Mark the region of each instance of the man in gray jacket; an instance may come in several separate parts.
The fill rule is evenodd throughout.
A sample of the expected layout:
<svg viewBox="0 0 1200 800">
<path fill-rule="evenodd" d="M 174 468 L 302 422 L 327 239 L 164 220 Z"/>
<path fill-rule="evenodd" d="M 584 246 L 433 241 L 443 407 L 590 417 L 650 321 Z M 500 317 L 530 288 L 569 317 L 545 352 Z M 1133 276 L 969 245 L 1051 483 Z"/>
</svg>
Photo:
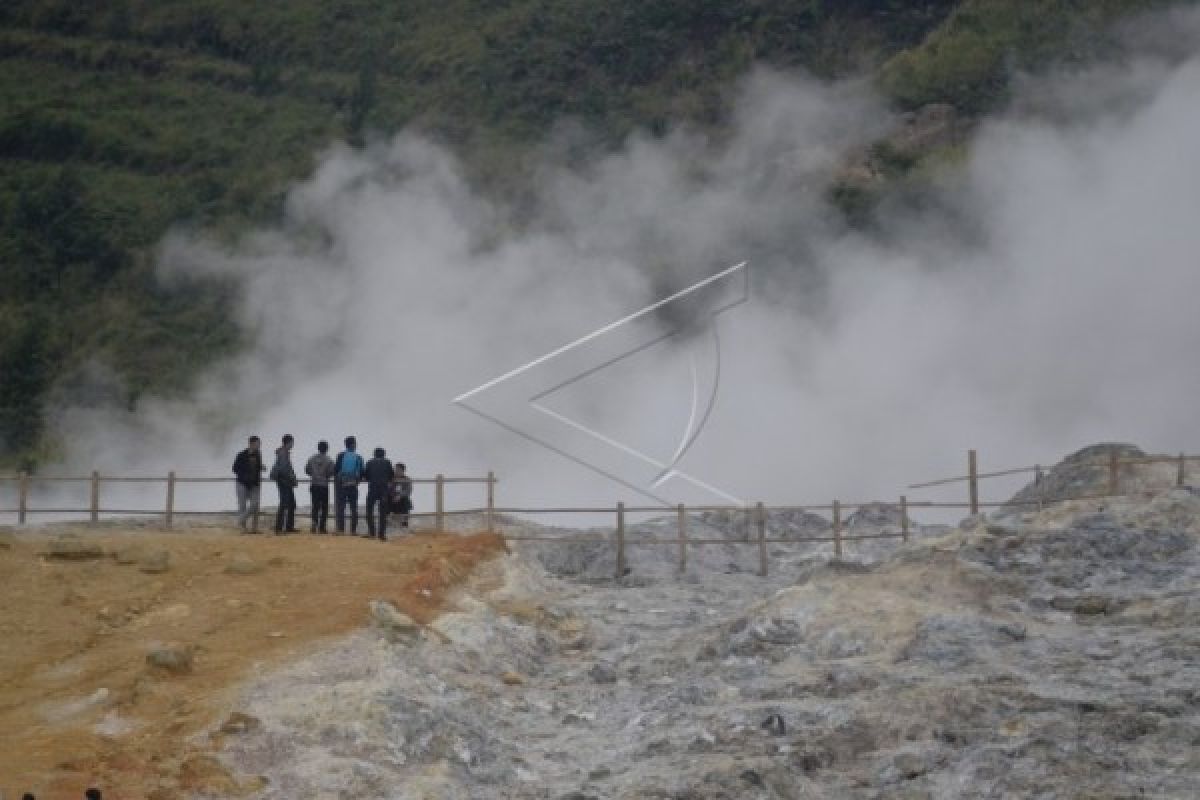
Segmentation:
<svg viewBox="0 0 1200 800">
<path fill-rule="evenodd" d="M 329 482 L 334 476 L 334 461 L 327 455 L 328 443 L 321 440 L 318 444 L 318 452 L 309 458 L 304 471 L 311 478 L 310 487 L 312 523 L 311 532 L 327 533 L 327 521 L 329 502 Z"/>
<path fill-rule="evenodd" d="M 294 443 L 294 437 L 288 434 L 283 437 L 281 446 L 275 450 L 275 461 L 269 476 L 276 484 L 279 495 L 279 502 L 274 529 L 276 534 L 295 532 L 294 515 L 296 505 L 294 489 L 299 484 L 290 459 L 290 452 Z"/>
</svg>

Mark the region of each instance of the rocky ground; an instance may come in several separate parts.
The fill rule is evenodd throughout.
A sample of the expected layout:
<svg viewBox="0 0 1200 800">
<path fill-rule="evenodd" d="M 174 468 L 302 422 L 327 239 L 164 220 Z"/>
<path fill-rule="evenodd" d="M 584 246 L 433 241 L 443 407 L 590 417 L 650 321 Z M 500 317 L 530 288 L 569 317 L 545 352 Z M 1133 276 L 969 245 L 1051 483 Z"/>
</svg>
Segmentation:
<svg viewBox="0 0 1200 800">
<path fill-rule="evenodd" d="M 504 546 L 496 536 L 401 536 L 386 544 L 360 539 L 308 536 L 241 536 L 226 527 L 178 528 L 170 533 L 115 522 L 99 526 L 45 525 L 14 533 L 0 528 L 0 798 L 16 798 L 29 790 L 41 800 L 78 800 L 86 786 L 102 786 L 106 797 L 168 800 L 198 793 L 227 798 L 261 785 L 257 775 L 230 776 L 213 757 L 224 737 L 242 735 L 256 723 L 231 713 L 238 686 L 250 675 L 271 670 L 362 627 L 371 616 L 370 602 L 386 599 L 394 621 L 404 612 L 420 623 L 436 616 L 448 591 Z"/>
<path fill-rule="evenodd" d="M 893 539 L 859 541 L 834 561 L 829 544 L 773 544 L 770 577 L 758 577 L 753 545 L 695 547 L 686 573 L 677 574 L 674 546 L 631 545 L 630 574 L 614 581 L 612 547 L 605 542 L 524 543 L 477 575 L 451 611 L 427 629 L 414 629 L 377 607 L 375 626 L 247 685 L 237 707 L 262 725 L 227 740 L 222 759 L 237 772 L 267 777 L 267 798 L 992 798 L 1192 798 L 1200 781 L 1200 494 L 1150 470 L 1128 497 L 1062 503 L 967 520 L 957 527 L 918 527 L 907 546 Z M 828 531 L 828 520 L 799 513 L 772 516 L 770 535 L 799 537 Z M 894 510 L 879 506 L 850 519 L 852 531 L 894 531 Z M 745 530 L 737 518 L 712 515 L 688 521 L 693 537 Z M 1054 484 L 1099 489 L 1104 473 L 1079 479 L 1077 458 L 1046 476 Z M 673 518 L 633 527 L 630 540 L 672 536 Z M 508 520 L 509 533 L 567 534 Z M 612 532 L 573 532 L 583 539 Z"/>
</svg>

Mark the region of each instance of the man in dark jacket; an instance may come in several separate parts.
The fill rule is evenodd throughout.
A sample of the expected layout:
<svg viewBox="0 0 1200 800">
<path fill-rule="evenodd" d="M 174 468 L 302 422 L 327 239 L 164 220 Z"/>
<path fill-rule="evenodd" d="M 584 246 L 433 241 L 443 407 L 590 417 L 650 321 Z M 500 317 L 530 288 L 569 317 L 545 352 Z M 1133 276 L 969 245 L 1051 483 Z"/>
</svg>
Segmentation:
<svg viewBox="0 0 1200 800">
<path fill-rule="evenodd" d="M 327 520 L 329 501 L 329 482 L 334 476 L 334 462 L 327 454 L 329 445 L 326 441 L 319 441 L 318 452 L 309 458 L 304 471 L 311 478 L 310 487 L 312 523 L 312 533 L 327 533 Z"/>
<path fill-rule="evenodd" d="M 294 517 L 296 503 L 294 490 L 298 483 L 296 474 L 290 460 L 290 452 L 294 443 L 293 435 L 288 434 L 283 437 L 281 446 L 275 452 L 275 461 L 269 476 L 277 485 L 279 496 L 279 503 L 274 528 L 276 534 L 295 532 Z"/>
<path fill-rule="evenodd" d="M 395 475 L 392 463 L 385 456 L 385 450 L 378 446 L 374 451 L 374 458 L 368 461 L 364 469 L 364 476 L 368 484 L 366 504 L 366 514 L 369 538 L 375 538 L 377 534 L 379 539 L 386 541 L 386 527 L 388 512 L 389 489 Z M 375 523 L 375 509 L 378 510 L 378 528 Z"/>
<path fill-rule="evenodd" d="M 261 474 L 264 470 L 260 449 L 260 440 L 258 436 L 250 436 L 248 442 L 248 447 L 236 455 L 232 470 L 235 475 L 238 507 L 238 520 L 240 529 L 244 532 L 257 533 L 257 516 L 260 502 L 261 482 Z"/>
</svg>

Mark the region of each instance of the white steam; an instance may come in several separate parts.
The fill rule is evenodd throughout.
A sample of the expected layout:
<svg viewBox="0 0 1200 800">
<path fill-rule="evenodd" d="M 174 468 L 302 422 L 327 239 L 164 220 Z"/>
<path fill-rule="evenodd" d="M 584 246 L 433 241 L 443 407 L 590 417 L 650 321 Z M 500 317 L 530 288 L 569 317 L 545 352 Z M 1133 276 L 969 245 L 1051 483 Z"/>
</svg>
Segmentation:
<svg viewBox="0 0 1200 800">
<path fill-rule="evenodd" d="M 984 123 L 961 170 L 948 172 L 929 212 L 896 212 L 872 235 L 846 231 L 823 197 L 848 152 L 877 138 L 894 122 L 865 88 L 760 72 L 745 81 L 731 136 L 718 143 L 684 130 L 662 139 L 634 136 L 621 151 L 570 169 L 548 154 L 536 176 L 532 220 L 520 224 L 471 189 L 452 153 L 409 133 L 359 150 L 338 146 L 327 152 L 315 174 L 290 192 L 285 223 L 229 249 L 193 236 L 173 235 L 162 245 L 162 272 L 235 274 L 245 286 L 236 319 L 255 335 L 253 350 L 204 376 L 189 404 L 146 403 L 133 420 L 72 413 L 75 465 L 121 474 L 165 470 L 223 475 L 246 434 L 259 432 L 269 453 L 283 432 L 295 433 L 302 458 L 319 437 L 338 449 L 343 435 L 356 434 L 363 449 L 381 445 L 418 475 L 500 475 L 500 504 L 564 505 L 640 499 L 581 467 L 450 404 L 454 396 L 742 259 L 751 259 L 751 301 L 721 318 L 723 377 L 715 412 L 681 468 L 751 501 L 814 502 L 895 498 L 908 482 L 960 472 L 966 448 L 979 448 L 984 468 L 1047 461 L 1095 440 L 1125 440 L 1168 452 L 1200 450 L 1195 410 L 1200 384 L 1200 58 L 1139 58 L 1076 76 L 1028 82 L 1011 114 Z M 580 414 L 607 431 L 667 456 L 683 427 L 689 389 L 677 347 L 661 347 L 576 400 Z M 482 495 L 463 491 L 453 502 L 471 505 Z M 1197 32 L 1200 14 L 1176 16 Z"/>
</svg>

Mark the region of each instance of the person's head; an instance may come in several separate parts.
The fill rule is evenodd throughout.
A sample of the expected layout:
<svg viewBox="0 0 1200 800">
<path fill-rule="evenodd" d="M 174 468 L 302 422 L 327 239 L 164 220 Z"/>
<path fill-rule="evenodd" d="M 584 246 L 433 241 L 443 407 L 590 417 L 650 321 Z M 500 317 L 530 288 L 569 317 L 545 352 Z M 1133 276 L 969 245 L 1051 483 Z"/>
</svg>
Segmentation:
<svg viewBox="0 0 1200 800">
<path fill-rule="evenodd" d="M 290 450 L 293 446 L 294 442 L 294 437 L 290 434 L 285 434 L 282 439 L 282 446 L 286 449 Z"/>
<path fill-rule="evenodd" d="M 255 452 L 259 450 L 261 443 L 261 439 L 257 436 L 250 436 L 248 440 L 248 448 L 251 452 Z"/>
<path fill-rule="evenodd" d="M 395 466 L 396 471 L 399 473 L 405 473 L 406 468 L 405 464 L 401 463 L 397 463 Z"/>
<path fill-rule="evenodd" d="M 374 457 L 381 458 L 385 457 L 385 452 L 384 448 L 380 447 L 376 447 L 374 450 Z"/>
<path fill-rule="evenodd" d="M 317 448 L 319 453 L 324 454 L 328 452 L 329 446 L 327 441 L 322 440 L 318 442 Z"/>
<path fill-rule="evenodd" d="M 85 800 L 102 800 L 102 792 L 97 788 L 88 788 L 85 792 Z"/>
<path fill-rule="evenodd" d="M 34 794 L 26 792 L 22 796 L 22 800 L 36 800 Z"/>
<path fill-rule="evenodd" d="M 350 451 L 355 451 L 357 443 L 355 436 L 347 436 L 344 441 L 345 448 Z"/>
</svg>

